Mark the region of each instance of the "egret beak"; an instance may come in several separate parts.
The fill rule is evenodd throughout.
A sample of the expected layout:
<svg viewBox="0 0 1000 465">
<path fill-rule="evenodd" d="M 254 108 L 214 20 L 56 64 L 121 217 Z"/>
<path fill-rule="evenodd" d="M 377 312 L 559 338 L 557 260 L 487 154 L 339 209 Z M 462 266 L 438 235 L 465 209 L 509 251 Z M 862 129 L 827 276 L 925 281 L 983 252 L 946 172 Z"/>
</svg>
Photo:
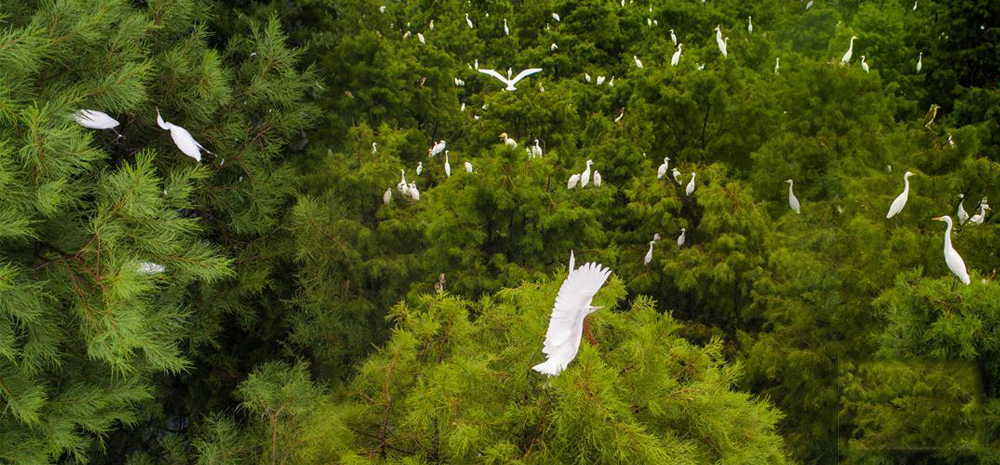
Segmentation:
<svg viewBox="0 0 1000 465">
<path fill-rule="evenodd" d="M 932 220 L 939 221 L 945 221 L 944 217 L 934 217 L 936 218 L 932 218 Z"/>
</svg>

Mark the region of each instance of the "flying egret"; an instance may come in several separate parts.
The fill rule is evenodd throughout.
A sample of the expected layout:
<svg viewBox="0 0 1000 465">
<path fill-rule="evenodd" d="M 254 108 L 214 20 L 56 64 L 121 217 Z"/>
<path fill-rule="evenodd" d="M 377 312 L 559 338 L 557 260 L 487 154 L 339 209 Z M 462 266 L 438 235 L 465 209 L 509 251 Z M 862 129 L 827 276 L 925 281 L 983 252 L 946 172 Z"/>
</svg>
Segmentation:
<svg viewBox="0 0 1000 465">
<path fill-rule="evenodd" d="M 473 171 L 473 167 L 471 163 L 467 161 L 465 161 L 464 164 L 465 171 L 468 173 L 472 173 Z"/>
<path fill-rule="evenodd" d="M 776 57 L 776 61 L 774 69 L 774 72 L 776 75 L 779 74 L 780 64 L 780 57 Z"/>
<path fill-rule="evenodd" d="M 633 57 L 635 64 L 639 69 L 643 69 L 643 65 L 641 61 L 638 59 L 636 55 L 633 55 Z"/>
<path fill-rule="evenodd" d="M 499 136 L 503 141 L 509 148 L 516 148 L 518 144 L 517 143 L 513 138 L 508 137 L 507 133 L 505 132 Z"/>
<path fill-rule="evenodd" d="M 670 30 L 670 35 L 672 43 L 675 45 L 679 44 L 678 43 L 676 35 L 673 29 Z"/>
<path fill-rule="evenodd" d="M 557 376 L 576 357 L 583 334 L 585 316 L 601 308 L 591 306 L 592 300 L 611 274 L 610 270 L 592 261 L 575 270 L 571 270 L 558 293 L 549 323 L 542 351 L 547 356 L 547 360 L 533 367 L 535 371 L 551 376 Z"/>
<path fill-rule="evenodd" d="M 908 199 L 909 185 L 908 178 L 914 174 L 908 170 L 904 175 L 904 191 L 896 197 L 892 203 L 885 219 L 888 219 L 899 213 L 904 207 Z"/>
<path fill-rule="evenodd" d="M 748 25 L 747 30 L 748 28 L 748 34 L 752 34 L 753 31 L 752 18 L 751 16 L 748 16 Z"/>
<path fill-rule="evenodd" d="M 420 199 L 420 195 L 415 183 L 416 182 L 411 182 L 409 185 L 409 193 L 411 197 L 414 201 L 419 201 Z"/>
<path fill-rule="evenodd" d="M 598 76 L 595 81 L 598 86 L 602 85 L 605 81 L 606 80 L 605 76 L 601 75 L 603 76 Z"/>
<path fill-rule="evenodd" d="M 418 166 L 416 168 L 416 173 L 419 177 L 421 175 L 422 171 L 422 162 L 418 162 Z"/>
<path fill-rule="evenodd" d="M 543 155 L 543 151 L 539 144 L 539 140 L 535 139 L 534 144 L 530 149 L 530 158 L 540 157 Z"/>
<path fill-rule="evenodd" d="M 137 268 L 137 271 L 144 274 L 154 274 L 161 273 L 165 271 L 165 267 L 161 265 L 151 262 L 141 262 Z"/>
<path fill-rule="evenodd" d="M 957 278 L 967 285 L 969 285 L 971 281 L 962 258 L 952 246 L 951 235 L 953 224 L 950 216 L 943 216 L 932 219 L 946 222 L 947 226 L 944 241 L 944 254 L 947 266 Z M 953 284 L 952 289 L 955 289 Z"/>
<path fill-rule="evenodd" d="M 936 117 L 938 111 L 940 107 L 936 104 L 932 104 L 930 108 L 924 117 L 924 122 L 925 128 L 930 129 L 931 124 L 933 123 Z"/>
<path fill-rule="evenodd" d="M 100 130 L 109 129 L 113 129 L 119 125 L 119 122 L 107 114 L 99 111 L 93 110 L 82 109 L 72 114 L 75 121 L 82 126 L 89 129 L 95 129 Z"/>
<path fill-rule="evenodd" d="M 689 182 L 686 187 L 685 191 L 687 196 L 691 196 L 695 190 L 696 185 L 695 184 L 695 179 L 696 173 L 692 172 L 690 181 Z"/>
<path fill-rule="evenodd" d="M 970 216 L 964 208 L 964 194 L 959 194 L 957 198 L 960 198 L 960 203 L 958 207 L 957 213 L 956 215 L 961 226 L 962 225 L 969 220 Z"/>
<path fill-rule="evenodd" d="M 853 42 L 858 38 L 855 36 L 850 37 L 850 43 L 848 51 L 844 54 L 841 60 L 841 65 L 845 65 L 849 63 L 853 55 Z"/>
<path fill-rule="evenodd" d="M 664 157 L 664 160 L 662 164 L 658 167 L 657 174 L 657 179 L 661 179 L 666 173 L 668 169 L 669 165 L 669 157 Z"/>
<path fill-rule="evenodd" d="M 581 175 L 581 187 L 584 188 L 589 184 L 591 175 L 591 170 L 592 160 L 587 160 L 586 167 L 584 171 Z"/>
<path fill-rule="evenodd" d="M 671 61 L 671 65 L 674 66 L 678 66 L 682 51 L 682 45 L 684 44 L 679 44 L 677 45 L 677 49 L 675 52 L 672 56 Z"/>
<path fill-rule="evenodd" d="M 648 265 L 651 262 L 653 254 L 653 247 L 655 243 L 655 241 L 651 241 L 650 243 L 649 241 L 649 249 L 647 253 L 644 258 L 644 265 Z"/>
<path fill-rule="evenodd" d="M 468 13 L 465 14 L 465 19 L 468 27 L 469 29 L 473 29 L 474 27 L 473 23 L 469 17 Z"/>
<path fill-rule="evenodd" d="M 383 200 L 384 204 L 389 205 L 391 201 L 392 197 L 392 192 L 391 187 L 387 189 L 387 190 L 383 195 Z"/>
<path fill-rule="evenodd" d="M 680 175 L 681 177 L 681 173 L 675 166 L 672 171 L 672 176 L 677 184 L 679 185 L 681 184 Z"/>
<path fill-rule="evenodd" d="M 505 35 L 509 36 L 509 29 L 507 23 L 507 19 L 505 18 L 503 19 L 504 29 Z"/>
<path fill-rule="evenodd" d="M 986 211 L 992 209 L 984 202 L 980 202 L 980 209 L 978 213 L 969 218 L 968 222 L 973 225 L 980 225 L 984 222 L 985 218 Z"/>
<path fill-rule="evenodd" d="M 551 15 L 555 21 L 559 22 L 560 21 L 561 21 L 560 17 L 557 13 L 553 12 Z"/>
<path fill-rule="evenodd" d="M 508 77 L 505 78 L 497 72 L 491 69 L 478 69 L 479 72 L 489 75 L 507 84 L 506 91 L 513 91 L 517 89 L 513 86 L 517 83 L 528 76 L 542 71 L 542 68 L 531 68 L 521 71 L 515 78 L 510 79 L 511 70 L 508 70 Z"/>
<path fill-rule="evenodd" d="M 869 66 L 866 62 L 866 56 L 862 54 L 861 59 L 861 65 L 864 72 L 869 73 L 870 71 Z"/>
<path fill-rule="evenodd" d="M 919 73 L 921 72 L 922 66 L 922 52 L 920 52 L 919 51 L 918 62 L 916 65 L 916 72 Z"/>
<path fill-rule="evenodd" d="M 575 188 L 580 180 L 580 174 L 573 174 L 569 179 L 567 185 L 568 189 L 572 189 Z"/>
<path fill-rule="evenodd" d="M 445 168 L 446 177 L 450 177 L 451 172 L 450 161 L 449 163 L 448 152 L 450 152 L 446 150 L 445 153 L 444 170 Z"/>
<path fill-rule="evenodd" d="M 800 204 L 797 198 L 793 192 L 793 179 L 789 179 L 785 181 L 789 186 L 788 196 L 790 208 L 797 214 L 800 214 Z"/>
<path fill-rule="evenodd" d="M 594 186 L 596 187 L 600 187 L 602 183 L 602 177 L 599 171 L 595 170 L 594 171 L 593 178 Z"/>
<path fill-rule="evenodd" d="M 441 140 L 434 144 L 429 150 L 429 156 L 434 157 L 438 154 L 445 150 L 446 146 L 446 140 Z"/>
<path fill-rule="evenodd" d="M 686 230 L 685 228 L 681 228 L 681 233 L 678 237 L 677 240 L 678 249 L 679 248 L 683 246 L 685 242 L 685 238 Z"/>
<path fill-rule="evenodd" d="M 195 140 L 185 128 L 164 121 L 157 108 L 157 123 L 159 127 L 170 132 L 170 136 L 175 144 L 183 153 L 199 162 L 201 161 L 201 151 L 203 150 L 207 153 L 212 153 Z"/>
</svg>

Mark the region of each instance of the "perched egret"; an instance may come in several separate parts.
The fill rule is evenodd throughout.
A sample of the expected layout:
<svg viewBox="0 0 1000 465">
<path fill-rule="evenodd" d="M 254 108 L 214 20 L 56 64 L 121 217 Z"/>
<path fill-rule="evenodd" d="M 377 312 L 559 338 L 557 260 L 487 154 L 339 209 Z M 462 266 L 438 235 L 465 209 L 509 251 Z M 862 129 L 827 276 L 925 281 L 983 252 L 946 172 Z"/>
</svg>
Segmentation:
<svg viewBox="0 0 1000 465">
<path fill-rule="evenodd" d="M 575 270 L 571 270 L 562 285 L 556 298 L 542 350 L 547 357 L 546 361 L 532 367 L 536 371 L 551 376 L 557 376 L 576 357 L 583 334 L 585 316 L 601 308 L 591 306 L 592 300 L 611 274 L 610 270 L 592 261 Z"/>
<path fill-rule="evenodd" d="M 959 194 L 957 198 L 960 198 L 960 203 L 958 207 L 957 213 L 956 215 L 961 226 L 964 223 L 969 220 L 970 216 L 964 208 L 964 194 Z"/>
<path fill-rule="evenodd" d="M 472 173 L 473 171 L 473 167 L 471 163 L 467 161 L 463 163 L 465 164 L 464 165 L 465 171 L 468 173 Z"/>
<path fill-rule="evenodd" d="M 589 184 L 591 176 L 591 170 L 592 160 L 587 160 L 586 167 L 584 171 L 581 175 L 581 187 L 584 188 Z"/>
<path fill-rule="evenodd" d="M 605 82 L 606 79 L 605 76 L 598 76 L 596 79 L 596 85 L 600 86 L 601 85 Z"/>
<path fill-rule="evenodd" d="M 372 153 L 376 153 L 377 151 L 377 142 L 372 141 Z"/>
<path fill-rule="evenodd" d="M 403 38 L 404 40 L 409 38 L 411 35 L 411 31 L 406 31 L 403 36 Z"/>
<path fill-rule="evenodd" d="M 450 177 L 451 172 L 450 161 L 449 163 L 448 152 L 450 152 L 446 150 L 445 153 L 444 170 L 445 168 L 446 177 Z"/>
<path fill-rule="evenodd" d="M 466 13 L 465 16 L 465 18 L 468 28 L 473 29 L 474 27 L 473 23 L 469 17 L 468 13 Z"/>
<path fill-rule="evenodd" d="M 436 144 L 429 149 L 429 156 L 434 157 L 438 154 L 445 150 L 446 146 L 446 140 L 442 140 L 435 143 Z"/>
<path fill-rule="evenodd" d="M 595 187 L 600 187 L 602 183 L 602 177 L 599 171 L 595 170 L 594 171 L 593 178 L 593 182 Z"/>
<path fill-rule="evenodd" d="M 460 110 L 462 112 L 464 112 L 466 108 L 466 103 L 463 102 L 461 105 Z"/>
<path fill-rule="evenodd" d="M 580 180 L 580 174 L 574 174 L 570 176 L 570 177 L 567 184 L 568 189 L 572 189 L 576 187 Z"/>
<path fill-rule="evenodd" d="M 951 134 L 949 134 L 948 139 L 947 141 L 950 147 L 954 147 L 955 146 L 955 142 L 954 141 Z"/>
<path fill-rule="evenodd" d="M 774 72 L 776 75 L 779 74 L 780 64 L 780 57 L 776 57 L 776 61 L 774 69 Z"/>
<path fill-rule="evenodd" d="M 919 51 L 918 62 L 916 65 L 916 72 L 919 73 L 921 72 L 922 66 L 922 52 L 920 52 Z"/>
<path fill-rule="evenodd" d="M 588 83 L 592 83 L 592 79 L 589 73 L 585 73 L 585 81 Z"/>
<path fill-rule="evenodd" d="M 416 182 L 411 182 L 409 185 L 409 193 L 411 197 L 414 201 L 419 201 L 420 199 L 420 195 L 415 183 Z"/>
<path fill-rule="evenodd" d="M 608 83 L 609 87 L 614 87 L 614 84 L 615 76 L 613 75 Z"/>
<path fill-rule="evenodd" d="M 552 15 L 553 19 L 557 22 L 561 21 L 560 17 L 557 13 L 553 12 L 551 15 Z"/>
<path fill-rule="evenodd" d="M 695 190 L 696 185 L 695 184 L 695 179 L 696 173 L 692 172 L 690 181 L 689 182 L 686 187 L 685 191 L 687 196 L 691 196 Z"/>
<path fill-rule="evenodd" d="M 850 43 L 848 51 L 844 54 L 841 60 L 841 65 L 845 65 L 849 63 L 853 55 L 853 42 L 858 38 L 855 36 L 851 36 Z"/>
<path fill-rule="evenodd" d="M 649 249 L 647 253 L 644 258 L 644 265 L 648 265 L 651 261 L 653 256 L 653 247 L 655 243 L 655 241 L 651 241 L 650 243 L 649 241 Z"/>
<path fill-rule="evenodd" d="M 675 166 L 672 171 L 672 176 L 677 184 L 679 185 L 681 184 L 680 175 L 681 177 L 681 173 Z"/>
<path fill-rule="evenodd" d="M 183 153 L 199 162 L 201 161 L 201 151 L 203 150 L 207 153 L 213 153 L 206 149 L 192 137 L 190 133 L 184 128 L 164 121 L 157 108 L 157 123 L 159 127 L 170 132 L 170 136 L 175 144 Z"/>
<path fill-rule="evenodd" d="M 869 66 L 866 62 L 866 56 L 862 54 L 861 59 L 861 66 L 864 72 L 869 73 L 870 71 Z"/>
<path fill-rule="evenodd" d="M 682 45 L 684 44 L 679 44 L 677 45 L 677 49 L 675 52 L 672 56 L 671 61 L 671 65 L 674 66 L 678 66 L 682 51 Z"/>
<path fill-rule="evenodd" d="M 932 104 L 930 108 L 926 114 L 925 113 L 924 122 L 925 128 L 930 129 L 931 124 L 933 123 L 936 117 L 938 111 L 940 107 L 936 104 Z"/>
<path fill-rule="evenodd" d="M 970 218 L 968 222 L 973 225 L 980 225 L 984 222 L 986 213 L 987 210 L 991 210 L 991 208 L 983 202 L 980 205 L 980 209 L 978 213 Z"/>
<path fill-rule="evenodd" d="M 425 38 L 422 33 L 417 33 L 418 40 L 423 44 L 426 44 Z"/>
<path fill-rule="evenodd" d="M 510 79 L 511 70 L 508 70 L 508 77 L 506 78 L 501 75 L 497 72 L 491 69 L 478 69 L 479 72 L 489 75 L 507 84 L 506 91 L 513 91 L 517 89 L 513 86 L 517 83 L 528 76 L 542 71 L 542 68 L 531 68 L 521 71 L 515 78 Z"/>
<path fill-rule="evenodd" d="M 504 29 L 505 35 L 509 36 L 509 29 L 508 27 L 506 18 L 503 19 Z"/>
<path fill-rule="evenodd" d="M 785 181 L 788 183 L 789 187 L 788 195 L 790 208 L 797 214 L 800 214 L 800 204 L 797 198 L 793 192 L 793 179 L 789 179 Z"/>
<path fill-rule="evenodd" d="M 422 162 L 418 162 L 418 166 L 416 168 L 416 173 L 419 177 L 421 175 L 422 171 Z"/>
<path fill-rule="evenodd" d="M 459 87 L 463 87 L 465 86 L 465 82 L 462 80 L 456 77 L 454 80 L 455 85 Z"/>
<path fill-rule="evenodd" d="M 904 207 L 908 199 L 909 185 L 908 178 L 914 174 L 908 170 L 904 175 L 904 191 L 896 197 L 892 203 L 886 217 L 888 219 L 899 213 Z"/>
<path fill-rule="evenodd" d="M 633 57 L 635 64 L 639 69 L 643 69 L 643 65 L 641 61 L 638 59 L 636 55 L 633 55 Z"/>
<path fill-rule="evenodd" d="M 379 7 L 380 13 L 384 13 L 386 9 L 386 7 L 387 6 L 383 5 Z"/>
<path fill-rule="evenodd" d="M 622 119 L 624 115 L 625 109 L 623 106 L 621 109 L 620 115 L 614 119 L 614 122 L 617 123 L 622 120 Z"/>
<path fill-rule="evenodd" d="M 539 143 L 538 139 L 534 139 L 534 145 L 530 149 L 530 158 L 540 157 L 543 155 L 543 151 Z"/>
<path fill-rule="evenodd" d="M 658 167 L 657 174 L 657 179 L 661 179 L 666 173 L 668 169 L 669 165 L 669 157 L 664 157 L 664 160 L 662 164 Z"/>
<path fill-rule="evenodd" d="M 748 25 L 747 30 L 748 28 L 748 34 L 752 34 L 753 31 L 752 18 L 751 16 L 748 16 Z"/>
<path fill-rule="evenodd" d="M 721 30 L 721 26 L 717 26 L 716 31 L 717 32 L 716 37 L 717 45 L 720 51 L 724 57 L 728 57 L 727 44 L 725 39 L 724 41 Z"/>
<path fill-rule="evenodd" d="M 401 180 L 397 185 L 398 190 L 402 193 L 405 193 L 408 188 L 408 186 L 405 177 L 405 170 L 401 170 Z"/>
<path fill-rule="evenodd" d="M 559 48 L 558 47 L 556 43 L 552 43 L 550 47 L 550 51 L 555 51 Z"/>
<path fill-rule="evenodd" d="M 432 18 L 429 23 L 429 29 L 432 30 L 434 29 L 434 21 Z"/>
<path fill-rule="evenodd" d="M 805 9 L 807 12 L 814 4 L 814 0 L 811 0 L 806 4 Z"/>
<path fill-rule="evenodd" d="M 943 216 L 941 217 L 933 218 L 933 220 L 946 222 L 947 226 L 944 241 L 944 254 L 947 266 L 957 278 L 967 285 L 971 282 L 963 260 L 959 254 L 955 250 L 952 245 L 951 238 L 951 233 L 953 224 L 950 216 Z"/>
<path fill-rule="evenodd" d="M 681 228 L 681 233 L 678 237 L 677 240 L 678 249 L 679 248 L 683 246 L 685 242 L 685 238 L 686 230 L 685 228 Z"/>
<path fill-rule="evenodd" d="M 509 148 L 516 148 L 518 144 L 517 143 L 513 138 L 508 137 L 507 133 L 505 132 L 499 136 L 503 141 Z"/>
<path fill-rule="evenodd" d="M 391 201 L 392 197 L 392 192 L 391 187 L 387 189 L 387 190 L 383 195 L 383 200 L 384 204 L 389 205 Z"/>
<path fill-rule="evenodd" d="M 141 262 L 137 268 L 137 271 L 144 274 L 154 274 L 161 273 L 165 271 L 165 267 L 161 265 L 151 262 Z"/>
<path fill-rule="evenodd" d="M 913 7 L 912 6 L 912 11 L 915 11 L 917 8 L 917 1 L 915 1 Z"/>
<path fill-rule="evenodd" d="M 678 43 L 676 35 L 673 29 L 670 30 L 670 35 L 672 43 L 675 45 L 679 44 Z"/>
</svg>

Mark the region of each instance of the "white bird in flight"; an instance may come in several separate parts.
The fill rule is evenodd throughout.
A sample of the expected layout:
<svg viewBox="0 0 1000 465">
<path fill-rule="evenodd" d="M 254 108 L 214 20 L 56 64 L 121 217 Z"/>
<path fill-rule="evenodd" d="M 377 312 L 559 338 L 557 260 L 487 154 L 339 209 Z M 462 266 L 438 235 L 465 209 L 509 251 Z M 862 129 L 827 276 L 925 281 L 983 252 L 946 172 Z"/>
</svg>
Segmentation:
<svg viewBox="0 0 1000 465">
<path fill-rule="evenodd" d="M 950 216 L 944 216 L 933 218 L 933 220 L 946 222 L 947 226 L 944 241 L 944 254 L 947 266 L 957 278 L 967 285 L 969 285 L 971 281 L 964 262 L 962 258 L 952 246 L 951 235 L 953 224 Z"/>
<path fill-rule="evenodd" d="M 695 184 L 695 179 L 696 173 L 692 172 L 690 181 L 689 182 L 686 187 L 686 194 L 687 196 L 691 196 L 695 190 L 696 185 Z"/>
<path fill-rule="evenodd" d="M 904 175 L 904 191 L 896 197 L 892 203 L 885 219 L 888 219 L 899 213 L 904 207 L 908 199 L 909 185 L 908 178 L 914 174 L 908 170 Z"/>
<path fill-rule="evenodd" d="M 685 238 L 686 230 L 685 228 L 681 228 L 681 233 L 678 237 L 677 240 L 678 249 L 679 248 L 683 246 L 685 242 Z"/>
<path fill-rule="evenodd" d="M 557 376 L 576 357 L 583 334 L 584 320 L 587 315 L 601 308 L 591 306 L 592 300 L 611 274 L 610 270 L 599 264 L 590 262 L 577 269 L 571 269 L 556 298 L 542 350 L 548 360 L 533 367 L 535 371 L 551 376 Z"/>
<path fill-rule="evenodd" d="M 800 214 L 800 204 L 797 198 L 793 192 L 793 179 L 789 179 L 785 181 L 789 186 L 788 196 L 790 209 L 791 208 L 796 214 Z"/>
<path fill-rule="evenodd" d="M 201 151 L 203 150 L 207 153 L 213 153 L 206 149 L 191 136 L 191 134 L 184 128 L 164 121 L 157 108 L 157 123 L 159 127 L 170 132 L 170 136 L 175 144 L 183 153 L 199 162 L 201 161 Z"/>
<path fill-rule="evenodd" d="M 850 37 L 850 43 L 848 51 L 844 54 L 841 60 L 841 65 L 845 65 L 849 63 L 853 55 L 853 42 L 858 38 L 855 36 Z"/>
<path fill-rule="evenodd" d="M 674 66 L 678 66 L 682 51 L 682 45 L 684 44 L 679 44 L 677 45 L 677 49 L 675 52 L 672 56 L 671 61 L 671 65 Z"/>
<path fill-rule="evenodd" d="M 511 70 L 508 68 L 508 78 L 504 77 L 494 70 L 490 69 L 478 69 L 479 72 L 489 75 L 501 81 L 508 86 L 504 89 L 507 91 L 512 91 L 516 90 L 515 85 L 517 83 L 528 76 L 542 71 L 542 68 L 530 68 L 522 71 L 514 78 L 510 80 Z"/>
<path fill-rule="evenodd" d="M 586 167 L 584 171 L 581 175 L 581 187 L 584 188 L 589 184 L 591 175 L 591 170 L 592 160 L 587 160 Z"/>
</svg>

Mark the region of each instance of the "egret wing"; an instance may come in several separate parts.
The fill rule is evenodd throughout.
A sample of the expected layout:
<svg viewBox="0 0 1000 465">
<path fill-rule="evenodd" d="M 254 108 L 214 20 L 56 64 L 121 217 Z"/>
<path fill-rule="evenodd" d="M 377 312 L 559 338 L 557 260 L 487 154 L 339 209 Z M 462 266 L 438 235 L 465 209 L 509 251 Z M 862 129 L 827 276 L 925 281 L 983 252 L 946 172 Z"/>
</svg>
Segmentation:
<svg viewBox="0 0 1000 465">
<path fill-rule="evenodd" d="M 582 319 L 593 298 L 608 278 L 611 271 L 601 265 L 590 262 L 571 272 L 562 285 L 556 298 L 544 344 L 543 352 L 549 354 L 549 349 L 563 344 L 572 336 L 573 332 L 581 330 L 578 326 L 582 323 Z"/>
<path fill-rule="evenodd" d="M 501 75 L 494 70 L 490 69 L 479 69 L 478 72 L 489 75 L 496 78 L 507 84 L 511 83 L 507 79 L 507 78 Z"/>
<path fill-rule="evenodd" d="M 515 77 L 512 79 L 511 83 L 515 84 L 521 80 L 528 76 L 542 71 L 542 68 L 529 68 L 531 69 L 526 69 L 522 71 Z"/>
</svg>

